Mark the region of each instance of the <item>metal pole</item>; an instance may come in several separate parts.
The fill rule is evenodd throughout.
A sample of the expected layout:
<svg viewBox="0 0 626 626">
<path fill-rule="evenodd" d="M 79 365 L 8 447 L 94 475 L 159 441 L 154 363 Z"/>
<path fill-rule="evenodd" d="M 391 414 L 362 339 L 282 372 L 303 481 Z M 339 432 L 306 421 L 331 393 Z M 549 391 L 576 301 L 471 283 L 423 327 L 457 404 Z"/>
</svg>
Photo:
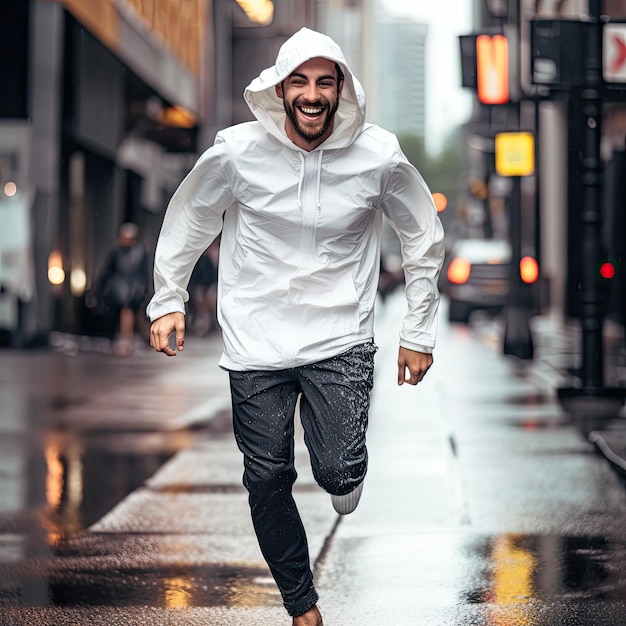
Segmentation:
<svg viewBox="0 0 626 626">
<path fill-rule="evenodd" d="M 503 353 L 523 359 L 532 360 L 534 356 L 534 347 L 529 324 L 529 300 L 526 286 L 522 281 L 520 273 L 521 247 L 521 179 L 518 175 L 512 178 L 512 189 L 509 201 L 509 234 L 511 245 L 511 260 L 509 293 L 504 313 L 505 326 L 503 344 Z"/>
<path fill-rule="evenodd" d="M 624 405 L 626 389 L 618 387 L 604 388 L 603 353 L 603 309 L 600 285 L 599 262 L 601 258 L 601 235 L 602 165 L 600 155 L 600 146 L 602 127 L 602 103 L 605 96 L 602 69 L 603 24 L 601 18 L 602 0 L 589 0 L 589 13 L 585 39 L 584 82 L 579 92 L 584 114 L 584 141 L 582 165 L 582 181 L 584 192 L 584 202 L 581 214 L 582 235 L 581 248 L 582 269 L 581 273 L 580 314 L 582 337 L 581 387 L 558 388 L 558 395 L 562 405 L 575 420 L 579 420 L 585 432 L 614 420 Z"/>
<path fill-rule="evenodd" d="M 534 105 L 534 121 L 535 143 L 534 157 L 535 159 L 535 184 L 534 207 L 534 244 L 535 258 L 542 274 L 542 257 L 541 244 L 542 240 L 541 225 L 541 203 L 540 190 L 542 181 L 541 172 L 541 161 L 540 138 L 541 134 L 540 130 L 541 126 L 540 113 L 540 99 L 537 95 Z"/>
<path fill-rule="evenodd" d="M 602 168 L 600 153 L 600 144 L 602 128 L 602 24 L 601 19 L 602 0 L 589 0 L 589 23 L 586 40 L 586 51 L 584 69 L 585 85 L 581 93 L 584 114 L 586 118 L 582 182 L 584 190 L 584 204 L 581 216 L 582 226 L 582 268 L 580 301 L 581 307 L 582 353 L 582 383 L 584 388 L 593 389 L 602 389 L 604 380 L 603 363 L 603 315 L 599 279 L 600 242 L 601 234 Z"/>
<path fill-rule="evenodd" d="M 484 235 L 485 239 L 493 239 L 494 234 L 493 227 L 493 221 L 491 211 L 491 200 L 489 190 L 490 181 L 495 170 L 495 154 L 493 150 L 489 150 L 484 152 L 485 164 L 485 181 L 486 191 L 484 199 L 483 197 L 484 217 Z M 490 122 L 489 130 L 489 134 L 491 137 L 491 124 Z"/>
<path fill-rule="evenodd" d="M 504 321 L 503 354 L 515 356 L 521 359 L 530 360 L 534 359 L 534 346 L 529 323 L 530 312 L 529 307 L 528 287 L 523 283 L 520 273 L 520 264 L 522 252 L 521 185 L 521 179 L 518 175 L 512 178 L 513 183 L 509 202 L 509 238 L 511 245 L 510 277 L 509 292 L 503 315 Z M 521 102 L 516 102 L 512 108 L 515 129 L 519 131 L 521 127 Z M 521 4 L 519 0 L 516 3 L 516 12 L 515 16 L 518 38 L 521 42 Z M 518 67 L 517 75 L 521 77 L 521 72 Z"/>
</svg>

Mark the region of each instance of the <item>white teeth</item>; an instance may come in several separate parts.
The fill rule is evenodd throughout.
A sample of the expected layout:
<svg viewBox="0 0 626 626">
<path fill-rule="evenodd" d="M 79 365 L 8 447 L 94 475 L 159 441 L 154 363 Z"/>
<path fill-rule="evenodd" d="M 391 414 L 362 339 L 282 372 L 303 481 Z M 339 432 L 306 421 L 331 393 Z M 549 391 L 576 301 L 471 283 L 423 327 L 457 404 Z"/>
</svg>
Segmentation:
<svg viewBox="0 0 626 626">
<path fill-rule="evenodd" d="M 309 115 L 320 115 L 323 110 L 323 108 L 322 108 L 301 107 L 300 107 L 302 112 Z"/>
</svg>

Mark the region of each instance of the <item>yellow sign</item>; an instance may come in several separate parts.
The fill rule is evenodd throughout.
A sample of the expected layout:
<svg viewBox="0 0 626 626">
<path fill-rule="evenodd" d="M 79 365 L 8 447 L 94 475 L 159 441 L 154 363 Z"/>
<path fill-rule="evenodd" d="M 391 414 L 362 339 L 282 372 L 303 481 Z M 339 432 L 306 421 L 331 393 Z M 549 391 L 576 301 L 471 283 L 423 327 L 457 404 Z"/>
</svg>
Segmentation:
<svg viewBox="0 0 626 626">
<path fill-rule="evenodd" d="M 528 176 L 534 174 L 535 167 L 534 158 L 534 139 L 532 133 L 522 132 L 516 132 L 512 133 L 500 133 L 495 136 L 495 162 L 496 172 L 502 176 Z"/>
</svg>

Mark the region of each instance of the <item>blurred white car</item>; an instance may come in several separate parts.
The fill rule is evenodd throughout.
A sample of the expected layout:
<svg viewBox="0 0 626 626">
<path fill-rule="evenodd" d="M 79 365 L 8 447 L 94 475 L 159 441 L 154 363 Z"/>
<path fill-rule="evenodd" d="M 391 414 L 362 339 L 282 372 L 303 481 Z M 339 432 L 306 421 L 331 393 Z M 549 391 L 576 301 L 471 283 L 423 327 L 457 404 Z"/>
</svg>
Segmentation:
<svg viewBox="0 0 626 626">
<path fill-rule="evenodd" d="M 450 322 L 468 323 L 472 312 L 476 310 L 484 310 L 491 314 L 497 314 L 503 309 L 508 294 L 509 286 L 511 251 L 509 242 L 501 240 L 462 239 L 454 243 L 448 257 L 445 291 L 449 298 L 449 307 L 448 318 Z"/>
</svg>

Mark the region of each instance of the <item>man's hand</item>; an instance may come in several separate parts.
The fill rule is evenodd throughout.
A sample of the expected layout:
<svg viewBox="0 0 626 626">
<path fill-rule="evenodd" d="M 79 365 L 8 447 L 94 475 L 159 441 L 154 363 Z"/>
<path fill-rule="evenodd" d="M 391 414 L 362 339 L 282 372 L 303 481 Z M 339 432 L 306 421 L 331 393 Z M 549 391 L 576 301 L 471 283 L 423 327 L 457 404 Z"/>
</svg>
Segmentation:
<svg viewBox="0 0 626 626">
<path fill-rule="evenodd" d="M 433 358 L 432 354 L 428 354 L 400 347 L 398 358 L 398 386 L 406 382 L 411 385 L 416 385 L 421 382 L 433 362 Z M 407 379 L 407 369 L 409 375 Z"/>
<path fill-rule="evenodd" d="M 184 349 L 185 319 L 184 314 L 180 312 L 174 312 L 165 315 L 157 319 L 151 324 L 150 333 L 150 345 L 157 351 L 163 352 L 169 356 L 176 356 L 176 351 L 181 351 Z M 172 349 L 169 344 L 170 337 L 175 331 L 175 342 L 176 350 Z"/>
</svg>

